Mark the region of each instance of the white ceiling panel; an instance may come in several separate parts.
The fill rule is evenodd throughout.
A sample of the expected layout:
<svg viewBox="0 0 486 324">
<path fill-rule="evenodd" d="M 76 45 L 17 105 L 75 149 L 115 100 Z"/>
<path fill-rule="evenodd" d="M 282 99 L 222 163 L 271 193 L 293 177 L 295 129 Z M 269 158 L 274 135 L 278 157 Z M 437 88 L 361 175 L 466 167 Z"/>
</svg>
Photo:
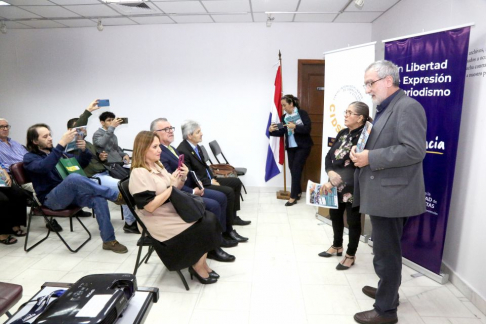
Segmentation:
<svg viewBox="0 0 486 324">
<path fill-rule="evenodd" d="M 42 5 L 40 6 L 47 5 L 55 5 L 55 4 L 47 0 L 2 0 L 12 5 L 20 6 L 21 5 Z"/>
<path fill-rule="evenodd" d="M 27 26 L 21 23 L 16 22 L 12 22 L 6 21 L 8 22 L 5 22 L 7 29 L 21 29 L 32 28 L 29 26 Z"/>
<path fill-rule="evenodd" d="M 140 24 L 170 24 L 175 22 L 170 18 L 166 16 L 160 16 L 158 17 L 134 17 L 130 18 L 134 21 L 135 21 Z"/>
<path fill-rule="evenodd" d="M 224 13 L 231 12 L 250 12 L 249 0 L 234 0 L 232 1 L 202 1 L 203 4 L 209 12 L 226 12 Z"/>
<path fill-rule="evenodd" d="M 9 19 L 15 19 L 36 18 L 41 18 L 41 17 L 32 13 L 30 13 L 22 9 L 16 7 L 8 6 L 0 6 L 0 17 L 1 17 Z"/>
<path fill-rule="evenodd" d="M 88 17 L 109 16 L 120 16 L 120 14 L 115 11 L 108 6 L 106 5 L 100 4 L 98 5 L 81 5 L 65 6 L 65 8 L 78 14 L 82 16 Z"/>
<path fill-rule="evenodd" d="M 101 2 L 97 0 L 50 0 L 50 1 L 59 5 L 75 5 L 94 4 L 100 4 Z"/>
<path fill-rule="evenodd" d="M 101 19 L 102 24 L 105 26 L 111 26 L 130 25 L 134 25 L 137 23 L 127 18 L 124 17 L 120 18 L 105 18 Z"/>
<path fill-rule="evenodd" d="M 24 9 L 35 14 L 48 18 L 74 17 L 80 17 L 77 14 L 63 8 L 64 7 L 56 6 L 21 6 L 20 8 Z"/>
<path fill-rule="evenodd" d="M 212 23 L 213 21 L 209 15 L 193 15 L 191 16 L 172 16 L 172 19 L 178 23 Z"/>
<path fill-rule="evenodd" d="M 401 0 L 365 0 L 364 4 L 362 8 L 357 7 L 354 3 L 350 4 L 346 10 L 346 12 L 349 11 L 365 12 L 366 11 L 385 11 L 387 10 Z"/>
<path fill-rule="evenodd" d="M 297 10 L 299 0 L 251 0 L 253 12 L 279 11 L 293 12 Z"/>
<path fill-rule="evenodd" d="M 346 12 L 344 13 L 339 15 L 334 22 L 341 23 L 370 23 L 373 21 L 383 13 L 381 12 Z"/>
<path fill-rule="evenodd" d="M 301 0 L 301 2 L 298 11 L 303 12 L 338 12 L 341 10 L 343 10 L 349 1 L 347 0 Z"/>
<path fill-rule="evenodd" d="M 157 2 L 156 5 L 158 7 L 166 13 L 191 14 L 192 13 L 208 13 L 204 8 L 199 1 L 185 1 L 183 2 Z"/>
<path fill-rule="evenodd" d="M 292 22 L 294 17 L 294 14 L 274 14 L 271 16 L 275 18 L 274 22 Z M 253 13 L 254 21 L 257 22 L 266 22 L 267 19 L 267 15 L 263 13 L 255 13 L 254 15 Z"/>
<path fill-rule="evenodd" d="M 298 22 L 312 22 L 329 23 L 333 21 L 337 14 L 296 14 L 295 20 L 293 21 Z"/>
<path fill-rule="evenodd" d="M 65 28 L 65 26 L 56 22 L 49 20 L 28 20 L 30 21 L 26 21 L 22 22 L 23 24 L 36 28 Z"/>
<path fill-rule="evenodd" d="M 239 15 L 212 15 L 212 17 L 216 23 L 238 23 L 249 22 L 253 22 L 251 15 L 252 14 L 241 14 Z"/>
<path fill-rule="evenodd" d="M 67 19 L 63 20 L 52 20 L 59 23 L 60 23 L 69 27 L 96 27 L 97 23 L 89 19 Z"/>
</svg>

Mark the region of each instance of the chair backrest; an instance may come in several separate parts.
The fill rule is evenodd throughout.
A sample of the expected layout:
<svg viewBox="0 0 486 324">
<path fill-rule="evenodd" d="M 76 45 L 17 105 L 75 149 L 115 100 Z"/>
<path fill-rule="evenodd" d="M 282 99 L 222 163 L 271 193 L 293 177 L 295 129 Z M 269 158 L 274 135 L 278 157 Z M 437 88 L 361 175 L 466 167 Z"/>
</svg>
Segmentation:
<svg viewBox="0 0 486 324">
<path fill-rule="evenodd" d="M 226 164 L 229 164 L 228 160 L 227 160 L 222 151 L 217 141 L 215 140 L 209 143 L 210 148 L 218 163 L 221 163 L 218 158 L 218 155 L 221 154 Z"/>
<path fill-rule="evenodd" d="M 136 212 L 135 205 L 136 205 L 133 196 L 130 194 L 129 189 L 129 177 L 119 181 L 118 186 L 120 192 L 131 212 L 138 223 L 139 223 L 143 230 L 143 234 L 148 234 L 148 231 L 145 225 L 141 220 L 137 214 Z"/>
<path fill-rule="evenodd" d="M 210 164 L 213 164 L 209 157 L 209 155 L 207 151 L 204 146 L 205 145 L 200 145 L 202 152 L 204 156 L 204 163 L 205 161 L 206 165 L 209 160 Z"/>
<path fill-rule="evenodd" d="M 27 183 L 28 183 L 32 182 L 26 173 L 24 167 L 23 162 L 19 162 L 14 164 L 10 165 L 10 170 L 14 179 L 17 183 L 20 187 L 21 186 Z"/>
</svg>

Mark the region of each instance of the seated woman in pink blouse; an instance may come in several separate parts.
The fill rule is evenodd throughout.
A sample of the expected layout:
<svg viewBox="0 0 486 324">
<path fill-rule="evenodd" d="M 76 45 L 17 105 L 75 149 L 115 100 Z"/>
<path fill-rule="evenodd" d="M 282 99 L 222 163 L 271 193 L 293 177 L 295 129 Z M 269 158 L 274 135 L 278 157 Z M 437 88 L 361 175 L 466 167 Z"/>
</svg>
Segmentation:
<svg viewBox="0 0 486 324">
<path fill-rule="evenodd" d="M 206 262 L 207 252 L 215 249 L 220 243 L 220 234 L 219 224 L 214 214 L 208 213 L 196 222 L 187 223 L 180 217 L 169 199 L 173 186 L 181 188 L 185 180 L 181 178 L 180 171 L 176 170 L 171 176 L 159 161 L 161 152 L 159 138 L 154 132 L 142 131 L 136 137 L 134 141 L 129 189 L 135 201 L 137 214 L 146 227 L 151 236 L 160 242 L 157 246 L 156 251 L 163 261 L 168 270 L 176 270 L 188 267 L 192 279 L 194 275 L 203 284 L 209 284 L 217 282 L 219 275 L 210 268 Z"/>
</svg>

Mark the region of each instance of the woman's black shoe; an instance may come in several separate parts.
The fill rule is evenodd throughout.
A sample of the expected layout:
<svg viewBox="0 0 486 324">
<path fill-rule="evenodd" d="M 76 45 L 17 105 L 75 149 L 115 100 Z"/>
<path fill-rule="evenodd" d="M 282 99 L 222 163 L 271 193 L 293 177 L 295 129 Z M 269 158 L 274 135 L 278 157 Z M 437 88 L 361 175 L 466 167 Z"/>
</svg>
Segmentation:
<svg viewBox="0 0 486 324">
<path fill-rule="evenodd" d="M 355 256 L 347 256 L 346 254 L 344 261 L 344 262 L 348 259 L 353 260 L 350 266 L 347 266 L 341 263 L 338 264 L 336 268 L 338 270 L 347 270 L 352 266 L 354 265 L 355 261 Z"/>
<path fill-rule="evenodd" d="M 318 254 L 321 257 L 341 256 L 342 256 L 343 251 L 343 247 L 336 247 L 332 246 L 327 250 Z M 331 250 L 329 249 L 333 249 L 337 251 L 333 253 L 328 253 L 327 251 Z"/>
<path fill-rule="evenodd" d="M 190 274 L 191 280 L 193 280 L 194 275 L 198 281 L 202 284 L 212 284 L 217 282 L 217 279 L 213 277 L 211 277 L 211 274 L 208 278 L 204 278 L 199 275 L 194 269 L 192 266 L 188 268 L 188 270 Z"/>
<path fill-rule="evenodd" d="M 285 205 L 286 206 L 292 206 L 298 203 L 297 202 L 298 199 L 297 199 L 295 200 L 294 201 L 294 202 L 287 201 Z"/>
<path fill-rule="evenodd" d="M 220 277 L 219 273 L 218 275 L 214 270 L 211 272 L 209 272 L 209 276 L 210 278 L 219 279 Z"/>
</svg>

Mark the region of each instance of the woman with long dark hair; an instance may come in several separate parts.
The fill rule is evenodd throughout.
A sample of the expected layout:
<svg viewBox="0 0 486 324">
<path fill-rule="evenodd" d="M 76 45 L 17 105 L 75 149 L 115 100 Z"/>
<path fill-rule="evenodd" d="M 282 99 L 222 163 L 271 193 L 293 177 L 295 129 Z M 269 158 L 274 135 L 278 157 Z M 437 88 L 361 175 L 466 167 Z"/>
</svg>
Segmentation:
<svg viewBox="0 0 486 324">
<path fill-rule="evenodd" d="M 290 94 L 283 96 L 281 101 L 282 107 L 285 113 L 281 119 L 281 124 L 272 123 L 269 128 L 269 134 L 272 136 L 285 136 L 285 148 L 287 152 L 288 159 L 291 176 L 291 189 L 290 198 L 284 206 L 293 206 L 301 197 L 301 179 L 303 168 L 310 153 L 313 142 L 310 135 L 311 129 L 311 121 L 307 112 L 300 108 L 300 103 L 298 98 Z"/>
</svg>

